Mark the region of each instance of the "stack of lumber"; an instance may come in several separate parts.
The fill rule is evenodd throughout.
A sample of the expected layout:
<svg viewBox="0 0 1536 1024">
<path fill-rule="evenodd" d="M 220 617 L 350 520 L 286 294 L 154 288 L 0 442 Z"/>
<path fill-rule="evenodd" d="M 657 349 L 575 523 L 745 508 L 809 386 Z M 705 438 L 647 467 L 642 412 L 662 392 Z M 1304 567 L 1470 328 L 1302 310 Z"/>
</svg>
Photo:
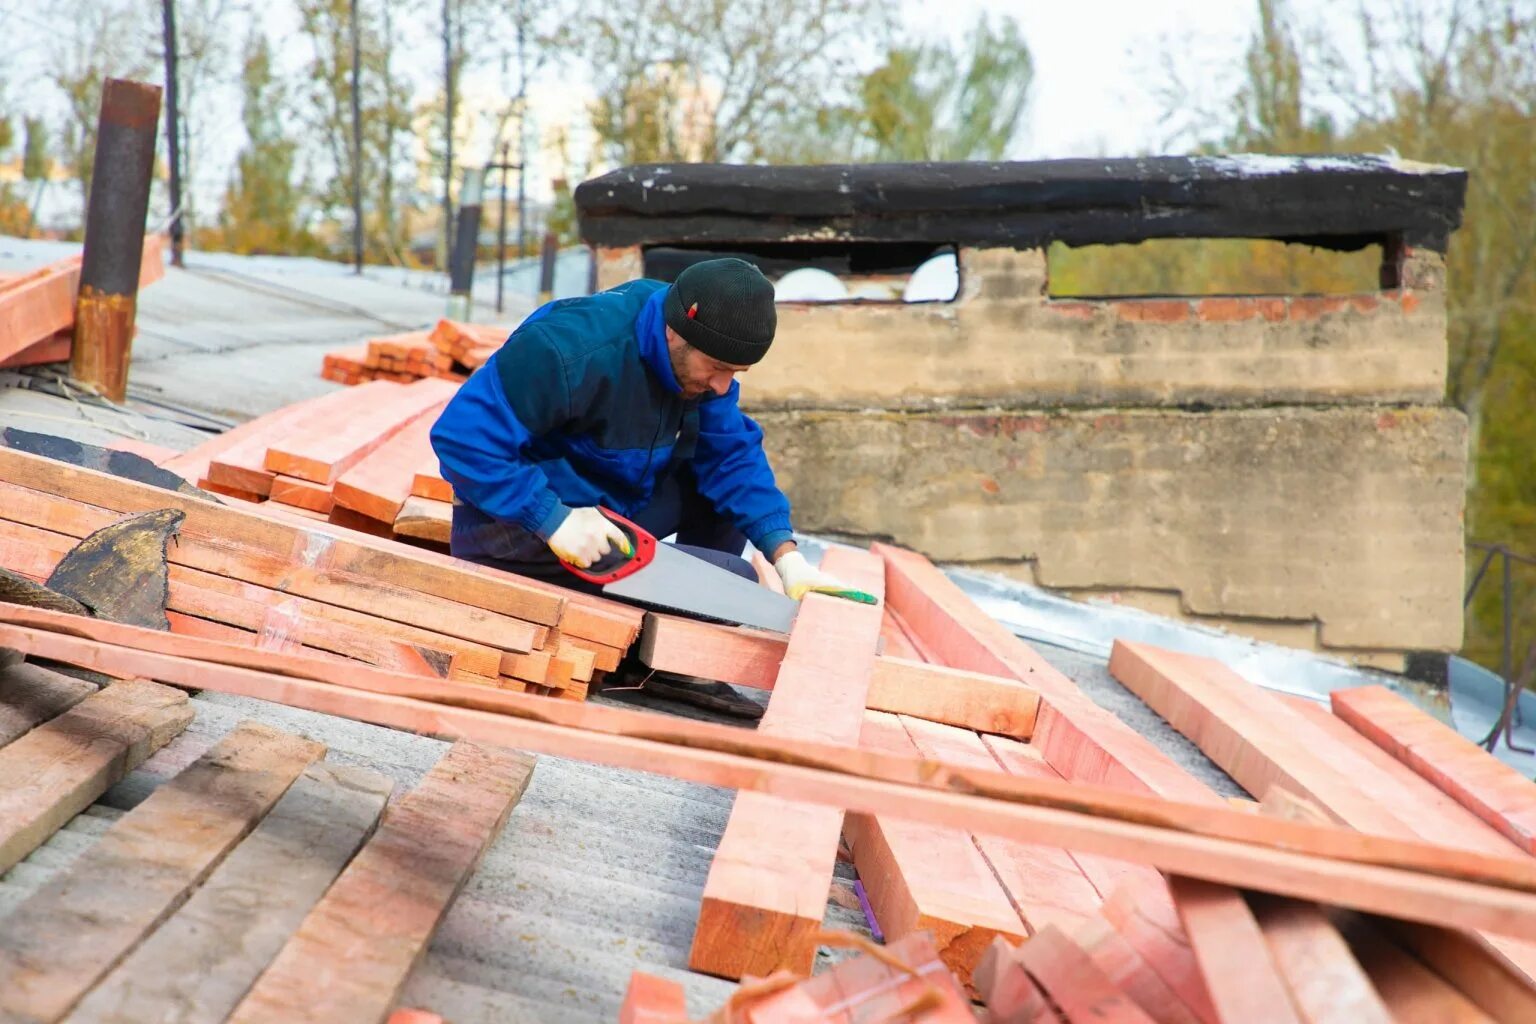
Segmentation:
<svg viewBox="0 0 1536 1024">
<path fill-rule="evenodd" d="M 409 384 L 375 381 L 290 405 L 248 422 L 181 455 L 157 464 L 210 491 L 248 502 L 269 502 L 277 510 L 383 537 L 397 536 L 447 546 L 451 524 L 451 491 L 442 480 L 429 438 L 430 429 L 457 386 L 445 380 L 423 379 Z"/>
<path fill-rule="evenodd" d="M 28 366 L 69 360 L 71 354 L 76 300 L 83 257 L 74 255 L 27 272 L 0 275 L 0 368 Z M 165 273 L 162 249 L 163 237 L 157 234 L 145 235 L 139 283 L 141 289 L 161 279 Z"/>
<path fill-rule="evenodd" d="M 325 354 L 320 375 L 325 379 L 348 385 L 354 385 L 375 380 L 385 380 L 403 383 L 424 378 L 441 378 L 460 381 L 484 363 L 506 338 L 509 328 L 503 326 L 466 323 L 443 319 L 430 331 L 409 332 L 368 339 L 364 344 Z"/>
<path fill-rule="evenodd" d="M 186 518 L 168 552 L 170 577 L 168 611 L 173 633 L 213 639 L 335 663 L 338 658 L 445 683 L 449 700 L 491 687 L 582 700 L 597 673 L 612 671 L 638 635 L 642 616 L 635 610 L 358 532 L 268 510 L 274 505 L 222 504 L 9 450 L 0 450 L 0 566 L 43 582 L 64 555 L 87 535 L 129 514 L 163 508 L 183 510 Z"/>
<path fill-rule="evenodd" d="M 444 915 L 525 790 L 535 763 L 529 755 L 456 743 L 412 791 L 388 804 L 394 783 L 376 771 L 325 762 L 323 745 L 247 720 L 112 824 L 94 843 L 11 908 L 0 931 L 0 1019 L 21 1021 L 128 1022 L 171 1019 L 243 1022 L 282 1020 L 385 1021 Z M 0 771 L 7 783 L 0 823 L 0 872 L 18 863 L 189 723 L 194 715 L 184 692 L 156 682 L 113 679 L 101 687 L 30 664 L 0 667 Z"/>
<path fill-rule="evenodd" d="M 1512 844 L 1496 853 L 1446 841 L 1373 834 L 1325 819 L 1335 814 L 1294 792 L 1257 808 L 1138 792 L 1116 778 L 1155 779 L 1157 763 L 1040 670 L 1014 686 L 1035 690 L 1041 706 L 1027 746 L 1044 748 L 990 767 L 846 744 L 847 694 L 869 686 L 876 658 L 868 613 L 881 625 L 887 612 L 810 596 L 790 637 L 773 696 L 825 709 L 826 729 L 804 714 L 778 713 L 776 729 L 757 731 L 493 690 L 459 706 L 439 699 L 447 683 L 295 655 L 0 604 L 0 646 L 36 658 L 250 697 L 445 738 L 568 757 L 740 791 L 718 858 L 703 900 L 736 905 L 710 926 L 719 943 L 731 935 L 762 961 L 776 943 L 802 941 L 789 919 L 818 913 L 785 897 L 810 892 L 806 879 L 825 868 L 821 851 L 827 812 L 863 816 L 893 851 L 886 871 L 930 922 L 963 925 L 978 905 L 959 896 L 970 881 L 931 849 L 958 833 L 991 862 L 999 885 L 1011 866 L 1009 903 L 1029 934 L 958 943 L 956 933 L 883 921 L 894 951 L 926 929 L 942 967 L 911 982 L 911 959 L 875 986 L 901 989 L 910 1002 L 848 1017 L 900 1021 L 953 1003 L 945 974 L 989 1000 L 995 1021 L 1536 1020 L 1536 991 L 1512 961 L 1536 934 L 1536 861 Z M 908 554 L 884 548 L 887 595 L 907 609 L 898 622 L 921 653 L 980 660 L 983 653 L 1027 671 L 1026 647 L 983 626 Z M 390 886 L 381 881 L 348 887 L 321 934 L 367 935 L 366 950 L 386 931 L 369 912 Z M 815 1001 L 861 985 L 842 974 L 808 986 L 814 1012 L 794 1014 L 799 984 L 745 990 L 740 1002 L 785 992 L 773 1020 L 825 1019 L 848 1007 Z M 1149 668 L 1122 660 L 1116 671 L 1149 673 L 1149 688 L 1192 688 L 1197 674 L 1154 655 Z M 1443 763 L 1449 755 L 1425 736 L 1405 734 L 1395 717 L 1372 715 L 1408 748 Z M 1075 867 L 1102 900 L 1071 907 L 1058 905 L 1062 879 Z M 315 961 L 329 945 L 318 936 L 276 956 L 267 972 Z M 283 999 L 330 997 L 280 986 L 261 1019 L 285 1019 Z M 30 951 L 26 965 L 66 963 L 71 977 L 91 978 L 91 964 Z M 832 651 L 846 654 L 856 683 L 839 684 Z M 1388 763 L 1360 751 L 1388 752 L 1360 736 L 1359 763 Z M 364 989 L 369 974 L 355 967 L 340 988 Z M 836 692 L 824 698 L 805 682 L 821 673 Z M 415 851 L 391 850 L 388 858 L 415 867 Z M 21 935 L 71 935 L 71 929 L 27 928 Z M 966 977 L 954 968 L 957 949 L 972 964 Z M 1423 776 L 1381 770 L 1400 785 Z M 106 949 L 101 963 L 120 962 L 119 944 Z M 870 554 L 839 568 L 853 577 Z M 1055 865 L 1053 874 L 1030 875 L 1033 865 Z M 1500 813 L 1517 813 L 1505 792 Z M 909 738 L 928 732 L 904 721 Z M 828 878 L 815 899 L 825 907 Z M 1437 816 L 1450 807 L 1424 803 Z"/>
<path fill-rule="evenodd" d="M 1020 840 L 991 834 L 978 822 L 963 830 L 916 824 L 902 816 L 850 812 L 841 827 L 874 918 L 887 938 L 932 934 L 942 961 L 972 993 L 997 999 L 995 1020 L 1536 1020 L 1536 949 L 1525 942 L 1536 920 L 1462 932 L 1422 926 L 1451 922 L 1409 909 L 1425 892 L 1366 906 L 1348 859 L 1384 840 L 1433 843 L 1451 872 L 1486 858 L 1527 860 L 1536 811 L 1536 786 L 1386 690 L 1335 693 L 1338 718 L 1314 702 L 1297 703 L 1249 684 L 1217 662 L 1121 642 L 1110 665 L 1114 674 L 1264 804 L 1243 802 L 1261 832 L 1290 819 L 1359 829 L 1333 852 L 1329 882 L 1308 893 L 1288 891 L 1281 878 L 1181 877 L 1194 860 L 1159 863 L 1136 841 L 1091 851 L 1036 835 Z M 651 666 L 771 689 L 769 717 L 785 695 L 807 711 L 818 738 L 864 752 L 924 758 L 950 772 L 1003 772 L 1016 779 L 1126 791 L 1148 806 L 1219 814 L 1227 803 L 1084 694 L 1028 646 L 991 619 L 920 555 L 875 544 L 884 569 L 883 652 L 839 629 L 840 667 L 814 695 L 795 697 L 792 687 L 806 656 L 781 638 L 655 616 L 641 650 Z M 691 967 L 730 977 L 764 973 L 764 965 L 809 972 L 820 911 L 808 896 L 832 882 L 824 856 L 808 856 L 827 834 L 818 810 L 781 800 L 765 811 L 738 801 L 707 884 Z M 940 688 L 941 672 L 958 673 L 951 699 L 914 714 L 895 710 L 876 683 L 893 665 Z M 986 719 L 1008 686 L 1030 693 L 1034 713 L 1025 717 L 1014 699 L 1003 730 Z M 858 579 L 869 570 L 845 552 L 833 552 L 833 570 Z M 850 712 L 843 698 L 863 685 L 864 709 Z"/>
</svg>

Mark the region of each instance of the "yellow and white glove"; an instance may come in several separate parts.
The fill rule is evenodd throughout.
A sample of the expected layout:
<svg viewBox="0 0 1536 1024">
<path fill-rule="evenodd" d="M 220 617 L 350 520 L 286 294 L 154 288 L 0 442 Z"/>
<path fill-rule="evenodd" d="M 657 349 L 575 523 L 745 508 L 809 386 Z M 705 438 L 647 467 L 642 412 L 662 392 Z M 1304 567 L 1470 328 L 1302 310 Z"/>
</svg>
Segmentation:
<svg viewBox="0 0 1536 1024">
<path fill-rule="evenodd" d="M 869 604 L 874 604 L 876 600 L 872 596 L 849 586 L 835 577 L 812 566 L 798 550 L 791 550 L 782 555 L 774 564 L 782 580 L 786 595 L 799 601 L 808 593 L 821 593 Z"/>
<path fill-rule="evenodd" d="M 610 552 L 615 545 L 625 556 L 633 553 L 629 540 L 622 530 L 596 507 L 574 508 L 547 541 L 548 545 L 558 558 L 583 569 L 588 568 Z"/>
</svg>

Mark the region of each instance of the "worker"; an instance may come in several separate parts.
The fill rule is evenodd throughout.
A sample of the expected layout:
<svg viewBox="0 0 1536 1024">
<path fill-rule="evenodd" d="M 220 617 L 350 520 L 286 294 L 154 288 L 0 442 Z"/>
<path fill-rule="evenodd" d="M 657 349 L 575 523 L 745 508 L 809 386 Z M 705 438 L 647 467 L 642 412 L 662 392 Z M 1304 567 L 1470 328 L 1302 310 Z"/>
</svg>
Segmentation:
<svg viewBox="0 0 1536 1024">
<path fill-rule="evenodd" d="M 759 426 L 740 410 L 738 376 L 766 357 L 777 326 L 773 286 L 753 264 L 739 259 L 713 259 L 690 265 L 671 284 L 642 278 L 594 295 L 554 301 L 537 309 L 457 392 L 431 430 L 431 442 L 455 495 L 450 550 L 457 557 L 575 589 L 598 589 L 560 566 L 560 559 L 585 568 L 629 541 L 597 506 L 612 509 L 661 539 L 676 533 L 676 547 L 752 580 L 757 576 L 742 555 L 747 542 L 769 557 L 789 595 L 847 592 L 845 584 L 811 566 L 792 538 L 790 503 L 774 482 Z M 639 682 L 653 695 L 743 717 L 761 717 L 762 706 L 720 683 L 652 674 L 632 660 L 614 677 L 614 686 Z"/>
</svg>

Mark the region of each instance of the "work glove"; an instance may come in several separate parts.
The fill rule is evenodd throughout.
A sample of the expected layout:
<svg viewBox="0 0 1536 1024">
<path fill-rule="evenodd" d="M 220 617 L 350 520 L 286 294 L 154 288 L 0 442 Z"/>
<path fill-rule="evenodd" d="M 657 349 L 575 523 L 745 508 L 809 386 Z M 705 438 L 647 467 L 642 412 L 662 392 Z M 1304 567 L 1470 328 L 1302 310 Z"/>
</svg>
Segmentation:
<svg viewBox="0 0 1536 1024">
<path fill-rule="evenodd" d="M 629 541 L 622 530 L 596 507 L 574 508 L 549 538 L 548 545 L 559 559 L 584 569 L 599 561 L 616 546 L 626 556 L 634 554 Z"/>
<path fill-rule="evenodd" d="M 799 551 L 791 550 L 782 555 L 774 564 L 782 580 L 786 595 L 799 601 L 808 593 L 821 593 L 869 604 L 875 604 L 875 597 L 851 587 L 834 577 L 811 565 Z"/>
</svg>

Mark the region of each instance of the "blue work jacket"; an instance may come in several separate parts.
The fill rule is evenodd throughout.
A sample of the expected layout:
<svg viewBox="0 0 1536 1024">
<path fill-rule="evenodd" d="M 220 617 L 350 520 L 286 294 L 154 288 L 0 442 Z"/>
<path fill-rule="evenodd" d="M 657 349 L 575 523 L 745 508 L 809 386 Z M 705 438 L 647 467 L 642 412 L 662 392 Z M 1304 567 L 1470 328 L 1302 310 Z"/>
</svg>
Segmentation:
<svg viewBox="0 0 1536 1024">
<path fill-rule="evenodd" d="M 726 394 L 684 401 L 669 359 L 662 307 L 668 284 L 639 279 L 598 294 L 546 303 L 527 318 L 486 364 L 461 386 L 430 431 L 432 446 L 457 499 L 498 520 L 515 523 L 547 540 L 574 507 L 603 505 L 629 518 L 649 505 L 658 478 L 672 467 L 691 462 L 700 492 L 761 551 L 769 552 L 791 536 L 790 503 L 777 486 L 764 452 L 761 428 L 738 408 L 739 384 L 734 381 Z"/>
</svg>

